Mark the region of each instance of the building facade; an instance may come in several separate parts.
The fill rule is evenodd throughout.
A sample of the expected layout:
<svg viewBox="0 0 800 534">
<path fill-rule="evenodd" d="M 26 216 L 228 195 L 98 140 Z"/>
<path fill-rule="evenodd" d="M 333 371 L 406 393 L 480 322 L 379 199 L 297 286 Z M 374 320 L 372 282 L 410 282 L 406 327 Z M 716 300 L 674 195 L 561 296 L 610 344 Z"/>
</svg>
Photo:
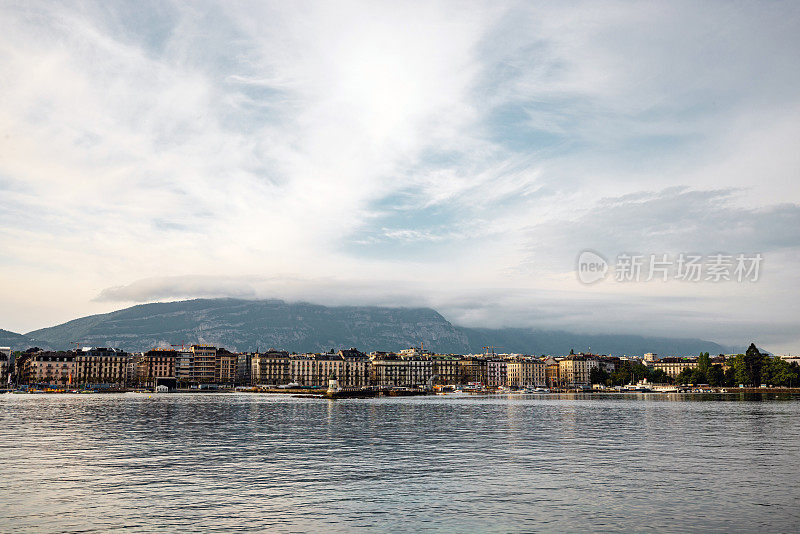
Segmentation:
<svg viewBox="0 0 800 534">
<path fill-rule="evenodd" d="M 591 369 L 599 367 L 599 361 L 595 358 L 582 355 L 571 355 L 564 358 L 559 361 L 559 376 L 561 387 L 577 387 L 588 386 L 590 383 L 590 375 Z"/>
<path fill-rule="evenodd" d="M 127 365 L 132 356 L 127 352 L 117 349 L 98 347 L 99 348 L 82 349 L 77 351 L 75 359 L 76 374 L 75 383 L 86 386 L 93 386 L 124 387 L 127 379 Z"/>
<path fill-rule="evenodd" d="M 209 345 L 193 345 L 189 348 L 193 354 L 193 382 L 197 384 L 211 384 L 216 382 L 217 376 L 217 347 Z"/>
<path fill-rule="evenodd" d="M 698 366 L 698 360 L 695 358 L 679 358 L 669 357 L 648 363 L 654 369 L 658 369 L 662 370 L 670 377 L 674 379 L 685 369 L 696 369 Z"/>
<path fill-rule="evenodd" d="M 253 385 L 273 386 L 284 385 L 292 382 L 292 371 L 289 353 L 285 351 L 270 350 L 264 353 L 256 353 L 250 357 L 251 365 L 251 381 Z"/>
<path fill-rule="evenodd" d="M 136 358 L 138 370 L 136 384 L 140 387 L 151 388 L 155 388 L 159 380 L 175 380 L 175 363 L 178 351 L 170 349 L 153 349 L 146 352 L 140 357 Z"/>
<path fill-rule="evenodd" d="M 0 347 L 0 387 L 3 387 L 8 381 L 9 376 L 12 372 L 12 352 L 10 347 Z"/>
<path fill-rule="evenodd" d="M 233 387 L 236 377 L 236 369 L 237 355 L 224 349 L 218 349 L 217 352 L 215 362 L 215 373 L 214 382 L 219 385 L 229 387 Z"/>
<path fill-rule="evenodd" d="M 39 352 L 24 353 L 20 358 L 18 364 L 19 381 L 23 384 L 33 385 L 37 384 L 46 385 L 71 386 L 75 384 L 76 364 L 76 352 L 37 351 Z"/>
<path fill-rule="evenodd" d="M 455 385 L 461 383 L 461 357 L 456 355 L 444 355 L 436 354 L 429 357 L 432 362 L 433 368 L 433 377 L 435 383 L 445 385 Z"/>
<path fill-rule="evenodd" d="M 486 384 L 491 387 L 499 387 L 508 385 L 508 372 L 507 370 L 508 362 L 500 359 L 487 360 L 487 380 Z"/>
<path fill-rule="evenodd" d="M 517 388 L 536 387 L 542 387 L 546 385 L 546 363 L 540 360 L 531 358 L 522 358 L 507 362 L 507 368 L 508 386 Z"/>
<path fill-rule="evenodd" d="M 384 387 L 425 387 L 432 383 L 433 373 L 433 363 L 430 359 L 422 358 L 404 358 L 394 353 L 378 353 L 371 358 L 370 367 L 370 380 L 372 384 Z"/>
</svg>

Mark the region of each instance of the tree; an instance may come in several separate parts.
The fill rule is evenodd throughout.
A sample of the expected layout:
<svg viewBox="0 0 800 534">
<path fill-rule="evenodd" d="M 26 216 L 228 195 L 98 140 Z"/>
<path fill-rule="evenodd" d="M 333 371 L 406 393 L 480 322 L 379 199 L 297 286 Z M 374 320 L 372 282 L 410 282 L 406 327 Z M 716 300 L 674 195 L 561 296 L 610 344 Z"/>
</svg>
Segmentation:
<svg viewBox="0 0 800 534">
<path fill-rule="evenodd" d="M 744 354 L 737 354 L 733 360 L 733 384 L 750 384 L 750 378 L 748 372 Z"/>
<path fill-rule="evenodd" d="M 690 383 L 695 384 L 704 384 L 708 383 L 706 375 L 699 367 L 691 371 L 690 378 Z"/>
<path fill-rule="evenodd" d="M 698 360 L 698 368 L 703 374 L 707 373 L 711 365 L 710 357 L 708 352 L 700 353 Z"/>
<path fill-rule="evenodd" d="M 763 364 L 762 375 L 762 381 L 772 385 L 790 387 L 799 383 L 800 376 L 800 368 L 796 364 L 790 364 L 781 358 L 765 356 Z"/>
<path fill-rule="evenodd" d="M 706 377 L 709 385 L 716 387 L 721 386 L 725 384 L 725 374 L 721 365 L 715 364 L 710 367 L 706 373 Z"/>
<path fill-rule="evenodd" d="M 688 367 L 682 370 L 676 378 L 676 382 L 683 384 L 693 383 L 692 380 L 692 375 L 694 370 Z"/>
<path fill-rule="evenodd" d="M 593 367 L 590 371 L 590 384 L 606 384 L 606 381 L 609 380 L 610 376 L 605 370 L 600 367 Z"/>
<path fill-rule="evenodd" d="M 650 373 L 648 380 L 653 383 L 671 383 L 672 381 L 668 374 L 662 369 L 653 369 Z"/>
<path fill-rule="evenodd" d="M 746 370 L 748 382 L 745 382 L 756 387 L 760 386 L 761 382 L 761 374 L 763 362 L 763 356 L 757 348 L 754 343 L 751 343 L 744 356 L 744 363 Z"/>
<path fill-rule="evenodd" d="M 736 372 L 733 366 L 729 366 L 724 372 L 724 386 L 732 386 L 736 385 Z"/>
</svg>

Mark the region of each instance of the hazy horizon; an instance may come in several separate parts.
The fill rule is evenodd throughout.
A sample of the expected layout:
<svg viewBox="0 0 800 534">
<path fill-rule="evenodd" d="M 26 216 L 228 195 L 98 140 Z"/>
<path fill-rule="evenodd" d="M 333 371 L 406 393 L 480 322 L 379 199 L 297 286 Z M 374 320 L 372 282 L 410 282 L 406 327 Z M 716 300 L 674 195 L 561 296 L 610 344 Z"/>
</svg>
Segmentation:
<svg viewBox="0 0 800 534">
<path fill-rule="evenodd" d="M 352 1 L 333 4 L 264 2 L 6 3 L 0 8 L 0 134 L 0 328 L 22 333 L 139 303 L 206 297 L 273 298 L 329 305 L 426 306 L 462 326 L 512 327 L 702 339 L 739 347 L 753 341 L 775 353 L 800 353 L 800 312 L 795 302 L 800 286 L 800 155 L 795 146 L 800 133 L 800 3 L 619 3 L 433 2 L 421 4 Z M 576 261 L 586 249 L 616 265 L 620 256 L 743 255 L 763 257 L 756 281 L 616 280 L 613 274 L 591 285 L 577 276 Z"/>
</svg>

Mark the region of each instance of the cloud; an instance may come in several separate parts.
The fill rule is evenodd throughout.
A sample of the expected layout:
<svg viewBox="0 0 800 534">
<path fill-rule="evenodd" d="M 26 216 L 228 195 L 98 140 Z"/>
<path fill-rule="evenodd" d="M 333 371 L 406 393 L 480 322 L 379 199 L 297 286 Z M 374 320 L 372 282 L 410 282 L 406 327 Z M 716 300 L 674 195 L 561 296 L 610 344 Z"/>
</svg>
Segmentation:
<svg viewBox="0 0 800 534">
<path fill-rule="evenodd" d="M 684 313 L 722 339 L 732 331 L 707 316 L 717 310 L 732 324 L 746 324 L 746 318 L 726 316 L 731 308 L 757 300 L 761 316 L 777 324 L 799 320 L 784 296 L 798 286 L 791 267 L 797 253 L 799 159 L 793 144 L 800 131 L 800 59 L 797 55 L 800 8 L 793 2 L 631 4 L 627 2 L 535 4 L 520 2 L 336 2 L 206 2 L 189 6 L 184 3 L 9 3 L 0 8 L 0 194 L 0 293 L 13 305 L 0 312 L 3 325 L 19 331 L 113 306 L 115 302 L 195 296 L 282 296 L 341 302 L 349 298 L 386 303 L 420 302 L 449 307 L 455 317 L 512 324 L 577 323 L 566 310 L 588 305 L 607 312 L 622 306 L 656 316 L 663 301 L 653 299 L 654 288 L 579 289 L 570 270 L 579 247 L 593 247 L 610 254 L 623 249 L 726 249 L 770 252 L 772 282 L 726 296 L 710 288 L 662 313 Z M 580 314 L 593 324 L 616 329 L 620 322 Z M 553 304 L 536 305 L 553 290 Z"/>
<path fill-rule="evenodd" d="M 672 187 L 658 191 L 641 191 L 620 196 L 599 199 L 595 204 L 574 214 L 571 219 L 551 221 L 529 228 L 530 251 L 539 257 L 561 258 L 564 262 L 572 251 L 593 248 L 611 256 L 621 253 L 704 253 L 725 252 L 768 253 L 785 249 L 800 249 L 800 205 L 792 203 L 743 208 L 735 201 L 746 194 L 742 191 L 724 189 L 698 191 L 684 187 Z"/>
</svg>

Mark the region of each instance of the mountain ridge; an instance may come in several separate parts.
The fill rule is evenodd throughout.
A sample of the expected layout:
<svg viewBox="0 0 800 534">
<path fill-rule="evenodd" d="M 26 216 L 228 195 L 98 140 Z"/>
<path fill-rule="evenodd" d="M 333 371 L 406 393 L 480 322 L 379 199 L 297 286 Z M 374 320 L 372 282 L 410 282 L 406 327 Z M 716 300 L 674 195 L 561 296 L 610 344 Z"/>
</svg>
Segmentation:
<svg viewBox="0 0 800 534">
<path fill-rule="evenodd" d="M 142 351 L 153 347 L 197 343 L 208 343 L 240 351 L 263 350 L 272 347 L 299 352 L 321 351 L 353 346 L 366 350 L 397 350 L 422 343 L 432 350 L 448 353 L 478 353 L 484 346 L 497 345 L 505 352 L 559 355 L 574 349 L 579 352 L 590 349 L 595 353 L 640 355 L 647 351 L 664 355 L 695 355 L 702 351 L 714 354 L 728 352 L 728 348 L 713 342 L 689 338 L 675 338 L 606 334 L 579 334 L 557 330 L 541 330 L 521 328 L 472 328 L 455 326 L 434 309 L 372 306 L 326 306 L 304 302 L 289 303 L 278 299 L 256 300 L 223 298 L 219 299 L 198 299 L 140 304 L 107 313 L 82 317 L 57 325 L 32 331 L 17 338 L 39 346 L 67 349 L 76 341 L 89 345 L 117 347 L 132 351 Z"/>
</svg>

